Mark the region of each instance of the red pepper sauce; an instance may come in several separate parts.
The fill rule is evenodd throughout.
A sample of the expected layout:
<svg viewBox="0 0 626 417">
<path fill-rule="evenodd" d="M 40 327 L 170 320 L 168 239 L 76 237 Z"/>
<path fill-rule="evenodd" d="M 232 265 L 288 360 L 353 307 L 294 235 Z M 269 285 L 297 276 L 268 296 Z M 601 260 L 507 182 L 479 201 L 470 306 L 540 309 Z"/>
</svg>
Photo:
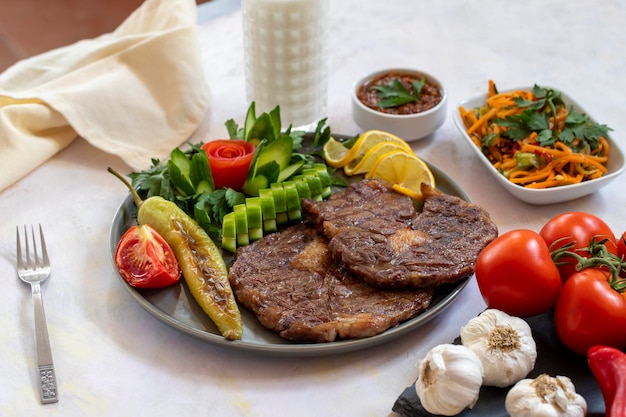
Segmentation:
<svg viewBox="0 0 626 417">
<path fill-rule="evenodd" d="M 377 111 L 390 114 L 405 115 L 419 113 L 430 109 L 436 106 L 442 99 L 442 93 L 439 87 L 432 83 L 427 78 L 425 84 L 422 88 L 419 100 L 414 102 L 406 103 L 398 106 L 383 108 L 378 105 L 380 98 L 377 91 L 372 87 L 380 85 L 388 85 L 397 78 L 404 86 L 408 90 L 413 94 L 413 88 L 412 81 L 419 81 L 424 77 L 412 74 L 390 72 L 381 75 L 366 82 L 360 86 L 357 92 L 358 99 L 366 106 Z"/>
</svg>

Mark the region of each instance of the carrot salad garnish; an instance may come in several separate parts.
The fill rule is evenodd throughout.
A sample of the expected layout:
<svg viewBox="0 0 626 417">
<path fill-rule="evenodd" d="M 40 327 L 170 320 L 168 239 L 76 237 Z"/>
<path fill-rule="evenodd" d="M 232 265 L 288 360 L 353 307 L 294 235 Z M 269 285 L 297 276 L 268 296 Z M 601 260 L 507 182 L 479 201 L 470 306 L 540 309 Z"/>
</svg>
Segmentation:
<svg viewBox="0 0 626 417">
<path fill-rule="evenodd" d="M 568 107 L 563 100 L 559 91 L 535 85 L 532 90 L 517 90 L 505 93 L 499 93 L 494 82 L 490 79 L 485 106 L 469 109 L 458 107 L 467 132 L 476 146 L 480 148 L 494 166 L 500 172 L 513 183 L 529 188 L 546 188 L 578 183 L 600 177 L 607 172 L 606 164 L 608 160 L 610 148 L 607 138 L 609 127 L 595 123 L 583 113 L 576 112 L 572 106 Z"/>
</svg>

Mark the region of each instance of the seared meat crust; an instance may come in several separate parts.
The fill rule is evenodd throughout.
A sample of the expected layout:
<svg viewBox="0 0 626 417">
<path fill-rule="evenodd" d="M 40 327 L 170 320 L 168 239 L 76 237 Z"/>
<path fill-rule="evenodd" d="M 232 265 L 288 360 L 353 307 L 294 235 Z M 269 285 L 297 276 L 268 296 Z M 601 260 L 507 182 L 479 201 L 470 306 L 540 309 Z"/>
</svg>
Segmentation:
<svg viewBox="0 0 626 417">
<path fill-rule="evenodd" d="M 338 339 L 360 338 L 375 335 L 417 315 L 429 305 L 433 295 L 433 289 L 385 290 L 371 287 L 342 268 L 334 261 L 329 251 L 327 238 L 303 223 L 288 228 L 281 232 L 268 235 L 248 246 L 239 248 L 236 259 L 229 273 L 230 282 L 239 301 L 255 313 L 262 325 L 288 339 L 300 342 L 329 342 Z"/>
<path fill-rule="evenodd" d="M 484 210 L 455 196 L 444 194 L 427 185 L 423 185 L 424 205 L 421 213 L 415 212 L 411 199 L 395 192 L 390 184 L 370 178 L 353 184 L 343 191 L 335 194 L 326 202 L 303 200 L 303 214 L 310 222 L 330 239 L 329 248 L 335 260 L 370 285 L 382 288 L 425 288 L 455 282 L 474 273 L 475 262 L 480 251 L 497 236 L 497 228 Z"/>
</svg>

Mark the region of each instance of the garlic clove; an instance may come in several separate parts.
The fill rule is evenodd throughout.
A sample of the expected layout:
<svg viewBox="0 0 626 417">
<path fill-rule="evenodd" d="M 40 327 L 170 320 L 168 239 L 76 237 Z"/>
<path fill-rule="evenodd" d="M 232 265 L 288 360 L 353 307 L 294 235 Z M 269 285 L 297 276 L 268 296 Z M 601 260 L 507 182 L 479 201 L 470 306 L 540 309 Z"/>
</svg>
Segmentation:
<svg viewBox="0 0 626 417">
<path fill-rule="evenodd" d="M 509 315 L 499 310 L 493 309 L 487 309 L 478 316 L 472 319 L 461 329 L 460 333 L 462 344 L 474 352 L 480 360 L 484 369 L 484 379 L 483 384 L 487 386 L 507 387 L 526 377 L 534 368 L 537 356 L 536 345 L 529 325 L 523 319 Z"/>
<path fill-rule="evenodd" d="M 551 377 L 545 373 L 534 379 L 524 379 L 517 382 L 508 392 L 505 399 L 505 409 L 511 417 L 584 417 L 587 412 L 587 404 L 585 399 L 576 392 L 574 385 L 569 378 L 562 376 Z"/>
<path fill-rule="evenodd" d="M 419 364 L 419 374 L 415 386 L 416 392 L 424 409 L 430 413 L 448 416 L 459 414 L 466 408 L 472 408 L 478 399 L 483 377 L 483 371 L 481 362 L 474 353 L 462 345 L 442 344 L 431 349 L 426 356 Z"/>
</svg>

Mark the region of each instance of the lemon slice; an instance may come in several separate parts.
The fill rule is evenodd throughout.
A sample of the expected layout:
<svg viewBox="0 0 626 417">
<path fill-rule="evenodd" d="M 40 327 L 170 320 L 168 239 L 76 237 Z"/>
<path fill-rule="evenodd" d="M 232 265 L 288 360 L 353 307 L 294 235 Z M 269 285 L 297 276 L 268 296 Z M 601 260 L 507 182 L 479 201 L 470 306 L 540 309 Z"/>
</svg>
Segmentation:
<svg viewBox="0 0 626 417">
<path fill-rule="evenodd" d="M 353 158 L 348 164 L 343 167 L 346 175 L 350 176 L 360 174 L 365 174 L 371 170 L 380 156 L 395 150 L 407 151 L 401 144 L 393 142 L 382 142 L 377 144 L 366 152 L 364 156 L 360 159 Z"/>
<path fill-rule="evenodd" d="M 378 144 L 384 142 L 390 142 L 394 143 L 412 153 L 410 145 L 402 139 L 390 133 L 378 130 L 370 130 L 361 134 L 353 146 L 349 150 L 340 142 L 331 137 L 323 147 L 324 157 L 328 165 L 335 168 L 339 168 L 348 164 L 352 161 L 360 161 L 367 152 Z"/>
<path fill-rule="evenodd" d="M 401 185 L 397 184 L 393 184 L 392 187 L 396 192 L 406 195 L 412 198 L 412 199 L 419 200 L 422 198 L 421 191 L 419 194 L 412 190 Z"/>
<path fill-rule="evenodd" d="M 353 147 L 356 151 L 352 157 L 353 160 L 359 160 L 364 157 L 365 154 L 379 143 L 394 143 L 408 152 L 412 152 L 410 145 L 402 139 L 390 133 L 378 130 L 372 130 L 363 132 Z"/>
<path fill-rule="evenodd" d="M 339 141 L 338 141 L 332 137 L 324 144 L 323 150 L 323 154 L 327 164 L 334 168 L 340 168 L 347 164 L 351 159 L 356 150 L 354 146 L 350 149 L 346 147 Z"/>
<path fill-rule="evenodd" d="M 405 152 L 401 150 L 395 150 L 380 156 L 370 171 L 366 174 L 366 178 L 375 178 L 385 180 L 393 184 L 393 188 L 400 193 L 407 195 L 415 199 L 421 199 L 421 184 L 425 183 L 435 188 L 435 180 L 432 173 L 424 161 L 412 153 Z"/>
</svg>

